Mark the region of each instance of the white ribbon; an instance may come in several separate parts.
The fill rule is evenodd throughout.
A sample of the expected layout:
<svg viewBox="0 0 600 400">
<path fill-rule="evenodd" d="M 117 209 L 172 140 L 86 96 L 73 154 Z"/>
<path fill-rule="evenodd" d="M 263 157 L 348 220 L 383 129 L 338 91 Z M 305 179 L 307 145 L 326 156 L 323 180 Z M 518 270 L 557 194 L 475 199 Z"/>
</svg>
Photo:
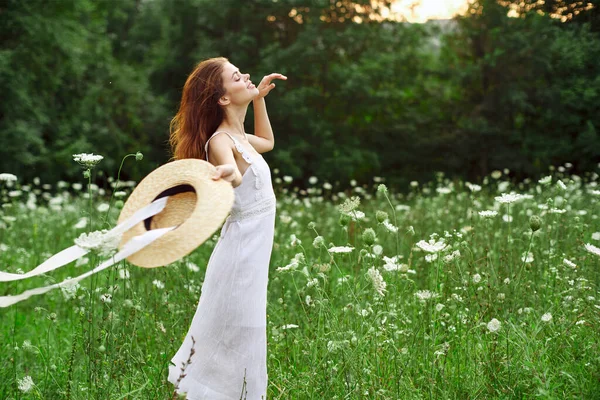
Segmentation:
<svg viewBox="0 0 600 400">
<path fill-rule="evenodd" d="M 35 295 L 44 293 L 61 286 L 69 286 L 89 276 L 105 269 L 124 259 L 147 246 L 176 227 L 176 226 L 166 228 L 154 229 L 132 238 L 124 245 L 120 251 L 94 269 L 74 278 L 68 279 L 62 282 L 43 287 L 27 290 L 21 294 L 14 296 L 10 295 L 0 297 L 0 307 L 7 307 Z M 15 274 L 0 271 L 0 281 L 11 281 L 23 279 L 42 274 L 59 268 L 81 257 L 90 251 L 74 245 L 54 255 L 34 269 L 24 274 Z M 157 200 L 136 212 L 129 218 L 112 229 L 109 233 L 120 234 L 128 230 L 140 222 L 162 211 L 166 205 L 168 196 Z"/>
</svg>

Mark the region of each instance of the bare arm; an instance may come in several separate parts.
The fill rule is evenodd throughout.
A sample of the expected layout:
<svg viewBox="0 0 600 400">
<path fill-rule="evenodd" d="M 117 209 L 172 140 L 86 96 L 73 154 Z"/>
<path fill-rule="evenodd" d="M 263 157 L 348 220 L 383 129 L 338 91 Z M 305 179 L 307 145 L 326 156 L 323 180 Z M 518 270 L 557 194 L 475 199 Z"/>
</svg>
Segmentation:
<svg viewBox="0 0 600 400">
<path fill-rule="evenodd" d="M 256 150 L 260 153 L 272 150 L 274 146 L 274 138 L 272 128 L 268 116 L 264 97 L 277 85 L 271 82 L 275 79 L 287 80 L 287 77 L 278 73 L 273 73 L 263 78 L 257 87 L 260 93 L 253 99 L 254 117 L 254 135 L 246 135 L 249 141 Z"/>
<path fill-rule="evenodd" d="M 208 148 L 209 162 L 217 167 L 217 173 L 213 178 L 215 181 L 221 178 L 231 183 L 234 188 L 240 185 L 242 181 L 242 176 L 238 168 L 234 157 L 233 146 L 230 139 L 224 135 L 217 135 L 211 139 Z"/>
<path fill-rule="evenodd" d="M 264 153 L 272 150 L 273 148 L 273 144 L 274 142 L 269 141 L 261 137 L 251 134 L 246 133 L 246 137 L 248 141 L 252 146 L 258 153 Z"/>
<path fill-rule="evenodd" d="M 257 96 L 253 101 L 254 117 L 254 135 L 246 135 L 252 146 L 260 153 L 266 152 L 272 150 L 274 146 L 274 136 L 267 112 L 266 105 L 264 97 Z"/>
</svg>

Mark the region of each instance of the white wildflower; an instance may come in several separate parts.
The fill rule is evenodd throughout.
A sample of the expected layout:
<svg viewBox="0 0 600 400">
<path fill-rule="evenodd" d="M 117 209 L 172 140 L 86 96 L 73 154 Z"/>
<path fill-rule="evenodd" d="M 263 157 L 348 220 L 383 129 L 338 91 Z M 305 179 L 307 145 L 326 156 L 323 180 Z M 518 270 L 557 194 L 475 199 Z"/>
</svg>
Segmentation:
<svg viewBox="0 0 600 400">
<path fill-rule="evenodd" d="M 440 349 L 435 351 L 434 354 L 434 355 L 438 357 L 441 356 L 446 355 L 450 347 L 450 345 L 448 342 L 444 342 L 440 347 Z"/>
<path fill-rule="evenodd" d="M 462 302 L 463 300 L 462 296 L 458 295 L 460 294 L 452 293 L 451 298 L 459 302 Z"/>
<path fill-rule="evenodd" d="M 353 221 L 357 221 L 362 219 L 365 217 L 365 213 L 359 210 L 353 210 L 349 212 L 345 215 L 349 215 L 352 219 Z"/>
<path fill-rule="evenodd" d="M 589 244 L 585 244 L 584 246 L 587 251 L 600 257 L 600 248 L 588 243 Z"/>
<path fill-rule="evenodd" d="M 73 227 L 76 229 L 82 229 L 86 227 L 88 222 L 88 218 L 87 217 L 83 217 L 79 219 L 79 220 Z"/>
<path fill-rule="evenodd" d="M 530 263 L 534 261 L 534 257 L 532 252 L 527 252 L 529 253 L 523 253 L 521 259 L 521 261 L 526 263 Z"/>
<path fill-rule="evenodd" d="M 130 276 L 130 274 L 128 270 L 124 268 L 118 270 L 120 279 L 128 279 Z"/>
<path fill-rule="evenodd" d="M 293 248 L 294 247 L 298 245 L 301 245 L 301 240 L 297 238 L 295 234 L 291 234 L 290 237 L 290 244 Z"/>
<path fill-rule="evenodd" d="M 432 298 L 437 297 L 437 294 L 428 290 L 420 290 L 416 292 L 415 291 L 415 296 L 420 300 L 424 301 Z"/>
<path fill-rule="evenodd" d="M 107 212 L 110 207 L 108 203 L 102 203 L 97 206 L 97 210 L 100 212 Z"/>
<path fill-rule="evenodd" d="M 305 303 L 309 306 L 313 306 L 314 304 L 310 295 L 307 295 L 305 298 Z"/>
<path fill-rule="evenodd" d="M 73 299 L 76 295 L 77 291 L 80 286 L 78 282 L 71 282 L 69 283 L 61 283 L 60 286 L 62 292 L 65 299 L 66 300 Z M 65 279 L 71 279 L 71 277 L 70 276 Z"/>
<path fill-rule="evenodd" d="M 187 264 L 186 263 L 188 269 L 193 272 L 199 272 L 201 268 L 194 263 L 190 261 L 188 261 Z"/>
<path fill-rule="evenodd" d="M 300 326 L 293 324 L 286 324 L 288 325 L 284 325 L 279 329 L 290 329 L 297 328 Z"/>
<path fill-rule="evenodd" d="M 400 211 L 408 211 L 412 208 L 410 206 L 402 204 L 399 204 L 395 206 L 395 210 Z"/>
<path fill-rule="evenodd" d="M 537 181 L 541 184 L 546 185 L 550 184 L 552 180 L 552 176 L 551 175 L 544 177 Z"/>
<path fill-rule="evenodd" d="M 402 264 L 398 263 L 399 257 L 395 256 L 391 258 L 384 256 L 383 255 L 383 259 L 385 263 L 382 267 L 387 271 L 399 271 L 404 273 L 408 271 L 408 265 L 406 264 Z"/>
<path fill-rule="evenodd" d="M 337 247 L 332 247 L 328 249 L 328 252 L 333 253 L 348 253 L 354 250 L 354 248 L 349 246 L 335 246 Z"/>
<path fill-rule="evenodd" d="M 0 173 L 0 181 L 9 182 L 13 182 L 17 180 L 17 176 L 13 174 L 9 173 Z"/>
<path fill-rule="evenodd" d="M 443 259 L 444 263 L 449 263 L 456 259 L 460 257 L 461 255 L 459 250 L 455 250 L 450 254 L 444 256 Z"/>
<path fill-rule="evenodd" d="M 306 287 L 309 288 L 314 286 L 318 286 L 319 282 L 317 278 L 314 278 L 307 281 Z"/>
<path fill-rule="evenodd" d="M 300 264 L 304 261 L 304 257 L 302 253 L 298 253 L 294 257 L 289 264 L 284 267 L 279 267 L 275 270 L 278 272 L 288 271 L 293 269 L 297 269 Z"/>
<path fill-rule="evenodd" d="M 591 237 L 593 240 L 600 241 L 600 232 L 594 232 Z"/>
<path fill-rule="evenodd" d="M 158 288 L 161 289 L 165 288 L 164 287 L 164 283 L 162 281 L 154 279 L 152 283 Z"/>
<path fill-rule="evenodd" d="M 18 389 L 25 393 L 29 392 L 35 385 L 31 377 L 32 376 L 25 376 L 24 378 L 20 379 L 18 379 Z"/>
<path fill-rule="evenodd" d="M 396 233 L 398 230 L 398 228 L 392 224 L 387 220 L 386 220 L 382 223 L 387 230 L 393 233 Z"/>
<path fill-rule="evenodd" d="M 97 251 L 103 256 L 107 256 L 117 249 L 121 239 L 122 235 L 104 229 L 100 231 L 94 231 L 89 233 L 82 233 L 78 238 L 74 239 L 75 244 L 83 249 Z"/>
<path fill-rule="evenodd" d="M 474 283 L 477 283 L 481 282 L 481 278 L 482 279 L 480 274 L 477 273 L 472 276 L 472 279 Z"/>
<path fill-rule="evenodd" d="M 494 179 L 498 179 L 502 176 L 502 172 L 498 170 L 495 170 L 491 172 L 491 177 Z"/>
<path fill-rule="evenodd" d="M 437 190 L 436 191 L 441 194 L 448 194 L 452 192 L 453 191 L 449 188 L 443 187 L 439 187 L 435 189 Z"/>
<path fill-rule="evenodd" d="M 318 248 L 325 245 L 325 242 L 323 236 L 320 236 L 320 235 L 316 237 L 315 238 L 313 241 L 313 247 Z"/>
<path fill-rule="evenodd" d="M 442 239 L 436 243 L 434 239 L 430 239 L 429 242 L 422 240 L 416 243 L 417 246 L 423 250 L 428 252 L 431 253 L 437 253 L 444 249 L 447 246 Z"/>
<path fill-rule="evenodd" d="M 501 203 L 508 204 L 518 201 L 523 199 L 523 196 L 519 194 L 515 193 L 511 193 L 509 194 L 504 193 L 500 196 L 495 197 L 495 200 Z"/>
<path fill-rule="evenodd" d="M 383 247 L 381 245 L 377 244 L 373 246 L 373 252 L 376 256 L 380 256 L 381 255 L 383 251 Z"/>
<path fill-rule="evenodd" d="M 104 157 L 100 155 L 94 155 L 93 153 L 87 154 L 89 153 L 81 153 L 79 154 L 74 154 L 73 157 L 74 161 L 78 162 L 82 166 L 90 168 L 93 167 L 99 163 Z"/>
<path fill-rule="evenodd" d="M 386 283 L 380 273 L 379 270 L 374 267 L 371 267 L 368 271 L 368 275 L 372 282 L 375 289 L 380 296 L 384 296 L 386 291 Z"/>
<path fill-rule="evenodd" d="M 547 211 L 552 214 L 552 213 L 561 214 L 565 213 L 568 210 L 562 209 L 553 208 Z"/>
<path fill-rule="evenodd" d="M 496 216 L 497 216 L 498 212 L 494 210 L 485 210 L 483 211 L 479 211 L 479 215 L 485 218 L 492 218 Z"/>
<path fill-rule="evenodd" d="M 557 181 L 557 186 L 559 186 L 562 190 L 566 190 L 567 188 L 564 182 L 560 180 Z"/>
<path fill-rule="evenodd" d="M 495 318 L 494 318 L 489 322 L 487 323 L 487 327 L 490 332 L 494 333 L 498 331 L 501 327 L 501 322 Z"/>
<path fill-rule="evenodd" d="M 565 258 L 563 259 L 563 263 L 567 266 L 571 268 L 575 268 L 577 267 L 576 264 L 569 260 Z"/>
<path fill-rule="evenodd" d="M 331 264 L 327 263 L 324 263 L 320 264 L 315 264 L 314 267 L 315 268 L 321 273 L 324 273 L 330 271 L 331 267 Z"/>
<path fill-rule="evenodd" d="M 477 192 L 481 191 L 482 187 L 479 185 L 474 184 L 467 182 L 466 185 L 471 191 L 472 192 Z"/>
<path fill-rule="evenodd" d="M 438 254 L 434 253 L 433 254 L 429 254 L 425 255 L 425 260 L 427 263 L 431 263 L 438 259 Z"/>
<path fill-rule="evenodd" d="M 22 347 L 24 351 L 32 352 L 33 353 L 37 353 L 37 351 L 36 347 L 32 345 L 30 340 L 27 339 L 23 341 Z"/>
<path fill-rule="evenodd" d="M 548 322 L 552 320 L 552 316 L 551 313 L 546 313 L 542 315 L 541 320 L 544 322 Z"/>
<path fill-rule="evenodd" d="M 356 209 L 360 204 L 360 198 L 357 196 L 353 196 L 353 197 L 346 199 L 343 204 L 339 205 L 338 206 L 339 211 L 344 214 L 348 214 L 352 211 Z"/>
<path fill-rule="evenodd" d="M 112 301 L 112 295 L 109 293 L 107 293 L 100 296 L 100 300 L 105 303 L 111 303 Z"/>
<path fill-rule="evenodd" d="M 502 193 L 506 191 L 509 187 L 510 186 L 510 182 L 508 181 L 500 181 L 502 182 L 498 182 L 497 187 L 499 192 Z"/>
</svg>

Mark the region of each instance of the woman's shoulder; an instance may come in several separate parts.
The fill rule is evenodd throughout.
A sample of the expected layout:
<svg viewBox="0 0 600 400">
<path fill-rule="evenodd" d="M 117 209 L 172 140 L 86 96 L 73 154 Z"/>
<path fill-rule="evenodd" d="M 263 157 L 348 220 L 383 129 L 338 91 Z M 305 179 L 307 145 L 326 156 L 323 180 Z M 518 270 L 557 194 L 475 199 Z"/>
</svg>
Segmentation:
<svg viewBox="0 0 600 400">
<path fill-rule="evenodd" d="M 216 132 L 208 139 L 206 144 L 208 145 L 209 141 L 211 146 L 224 147 L 231 148 L 233 149 L 235 142 L 234 140 L 225 133 Z"/>
</svg>

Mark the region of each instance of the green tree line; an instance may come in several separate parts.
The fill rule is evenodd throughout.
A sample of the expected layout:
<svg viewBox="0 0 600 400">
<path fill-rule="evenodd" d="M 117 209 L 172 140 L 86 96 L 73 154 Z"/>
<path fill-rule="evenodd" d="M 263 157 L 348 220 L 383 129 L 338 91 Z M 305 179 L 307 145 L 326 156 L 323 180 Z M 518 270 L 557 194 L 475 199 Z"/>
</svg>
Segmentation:
<svg viewBox="0 0 600 400">
<path fill-rule="evenodd" d="M 23 181 L 38 176 L 47 181 L 80 179 L 71 155 L 87 151 L 103 155 L 102 169 L 114 176 L 123 155 L 142 150 L 145 162 L 130 164 L 123 177 L 137 180 L 170 158 L 168 143 L 169 120 L 176 114 L 184 81 L 196 63 L 208 57 L 225 56 L 258 82 L 263 75 L 278 71 L 288 76 L 266 100 L 276 139 L 276 150 L 264 155 L 269 163 L 302 184 L 313 174 L 331 182 L 370 181 L 373 176 L 385 176 L 391 185 L 406 185 L 407 181 L 430 179 L 435 171 L 475 181 L 495 169 L 509 168 L 516 179 L 544 174 L 550 164 L 572 163 L 576 172 L 590 171 L 600 160 L 600 2 L 479 0 L 471 4 L 466 14 L 444 23 L 411 24 L 382 17 L 393 1 L 347 0 L 219 0 L 54 0 L 3 0 L 0 4 L 0 143 L 0 171 L 17 174 Z M 246 121 L 247 132 L 252 133 L 253 121 L 251 111 Z"/>
</svg>

